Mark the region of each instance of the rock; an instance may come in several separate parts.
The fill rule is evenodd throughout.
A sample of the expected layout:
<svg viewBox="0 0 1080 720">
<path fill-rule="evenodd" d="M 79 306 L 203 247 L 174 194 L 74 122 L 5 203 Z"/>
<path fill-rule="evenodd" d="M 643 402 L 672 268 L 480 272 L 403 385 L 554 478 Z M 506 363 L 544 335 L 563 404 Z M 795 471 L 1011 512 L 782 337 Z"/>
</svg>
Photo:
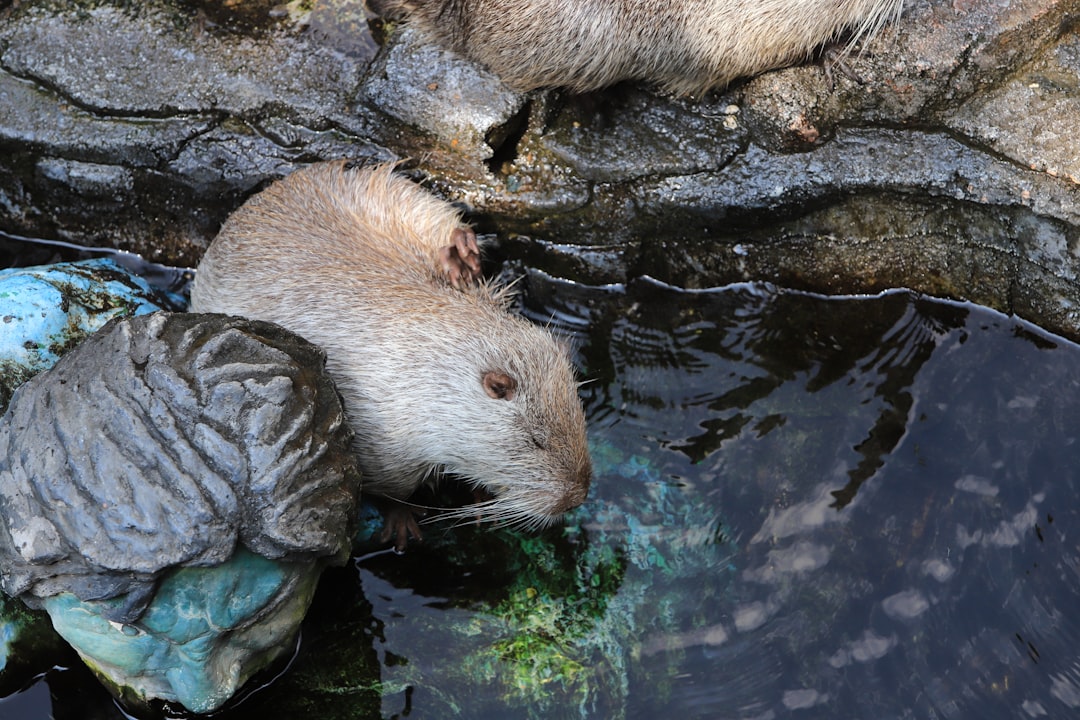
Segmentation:
<svg viewBox="0 0 1080 720">
<path fill-rule="evenodd" d="M 61 355 L 114 318 L 153 312 L 170 306 L 170 299 L 153 289 L 144 279 L 127 271 L 110 258 L 34 267 L 0 270 L 0 410 L 6 407 L 14 389 L 35 374 L 52 366 Z"/>
<path fill-rule="evenodd" d="M 1073 245 L 1080 222 L 1080 185 L 1075 180 L 1078 136 L 1070 131 L 1076 92 L 1075 0 L 1022 0 L 1008 4 L 909 0 L 899 21 L 847 56 L 850 75 L 811 64 L 770 72 L 693 103 L 629 84 L 579 97 L 556 91 L 515 95 L 483 70 L 418 39 L 406 26 L 372 22 L 361 0 L 314 5 L 153 0 L 136 6 L 116 0 L 72 3 L 31 0 L 0 11 L 0 147 L 10 151 L 0 163 L 0 229 L 122 246 L 161 261 L 192 266 L 226 215 L 259 186 L 309 161 L 344 156 L 412 158 L 435 189 L 470 206 L 482 227 L 517 237 L 503 247 L 527 251 L 532 263 L 559 265 L 564 255 L 581 252 L 590 279 L 609 283 L 641 271 L 639 248 L 677 246 L 733 256 L 752 230 L 755 246 L 770 246 L 770 264 L 741 264 L 758 278 L 829 292 L 847 277 L 859 292 L 880 289 L 884 276 L 863 271 L 882 247 L 901 254 L 901 263 L 889 260 L 888 282 L 964 298 L 991 298 L 997 309 L 1020 313 L 1059 332 L 1080 338 L 1080 322 L 1059 298 L 1076 292 L 1077 261 L 1057 249 Z M 928 244 L 951 245 L 947 281 L 928 280 L 915 229 L 896 225 L 897 203 L 918 205 L 953 228 Z M 1010 249 L 1025 267 L 993 280 L 999 288 L 1022 279 L 1021 292 L 982 292 L 982 257 L 1002 250 L 982 235 L 1003 216 L 1027 238 Z M 744 272 L 722 272 L 694 277 L 697 286 L 743 280 Z M 826 268 L 806 264 L 815 243 L 838 260 Z M 852 251 L 832 254 L 832 243 Z"/>
<path fill-rule="evenodd" d="M 145 707 L 153 700 L 178 703 L 191 712 L 204 713 L 219 709 L 255 674 L 294 652 L 297 631 L 311 600 L 322 566 L 314 563 L 276 562 L 241 548 L 222 564 L 211 567 L 183 567 L 165 575 L 145 611 L 136 622 L 119 624 L 109 618 L 116 601 L 81 601 L 72 593 L 60 593 L 42 601 L 57 632 L 76 648 L 83 660 L 118 698 L 133 709 Z"/>
<path fill-rule="evenodd" d="M 468 156 L 487 161 L 512 131 L 506 127 L 524 107 L 525 96 L 510 90 L 494 75 L 434 45 L 425 42 L 415 30 L 407 28 L 395 36 L 374 64 L 357 94 L 359 101 L 393 117 L 410 127 L 446 141 L 452 148 Z"/>
<path fill-rule="evenodd" d="M 984 144 L 1004 157 L 1012 158 L 1033 170 L 1080 186 L 1080 147 L 1076 135 L 1076 120 L 1080 113 L 1080 37 L 1074 34 L 1025 67 L 1022 71 L 977 96 L 950 113 L 948 123 L 965 136 Z"/>
<path fill-rule="evenodd" d="M 158 313 L 115 321 L 19 388 L 0 422 L 0 560 L 3 591 L 50 612 L 54 625 L 96 671 L 126 699 L 177 701 L 200 713 L 221 705 L 251 675 L 287 650 L 323 567 L 347 559 L 354 530 L 360 478 L 348 449 L 351 438 L 335 388 L 322 369 L 324 354 L 312 345 L 274 325 L 221 316 Z"/>
<path fill-rule="evenodd" d="M 232 206 L 261 182 L 286 173 L 298 159 L 318 154 L 392 157 L 359 134 L 370 123 L 349 111 L 349 96 L 376 49 L 367 30 L 362 1 L 335 3 L 332 27 L 321 11 L 281 13 L 265 2 L 246 3 L 236 11 L 249 16 L 229 18 L 221 3 L 206 3 L 206 12 L 189 3 L 166 1 L 147 3 L 23 3 L 0 10 L 0 143 L 11 161 L 0 163 L 0 208 L 21 227 L 49 237 L 57 227 L 70 239 L 108 239 L 113 244 L 176 264 L 196 265 L 199 245 L 205 245 Z M 79 191 L 87 183 L 95 188 L 89 197 Z"/>
</svg>

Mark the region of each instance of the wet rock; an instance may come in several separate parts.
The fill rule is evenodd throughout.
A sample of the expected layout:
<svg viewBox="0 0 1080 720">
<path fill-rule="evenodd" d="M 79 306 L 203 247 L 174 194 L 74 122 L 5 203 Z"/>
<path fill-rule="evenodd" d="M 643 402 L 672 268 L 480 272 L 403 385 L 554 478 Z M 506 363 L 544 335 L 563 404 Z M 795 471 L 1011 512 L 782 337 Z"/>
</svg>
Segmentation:
<svg viewBox="0 0 1080 720">
<path fill-rule="evenodd" d="M 1060 43 L 1068 41 L 1068 29 L 1075 3 L 1058 0 L 1027 0 L 1009 3 L 960 3 L 937 0 L 907 0 L 901 19 L 847 57 L 843 64 L 847 71 L 833 70 L 826 64 L 789 68 L 753 79 L 747 86 L 743 97 L 756 142 L 772 148 L 806 148 L 816 141 L 806 142 L 806 126 L 816 129 L 821 139 L 828 139 L 839 125 L 936 125 L 963 103 L 1002 84 L 1022 66 L 1052 54 Z"/>
<path fill-rule="evenodd" d="M 423 40 L 415 30 L 407 28 L 395 35 L 373 66 L 357 94 L 357 100 L 389 115 L 415 131 L 426 132 L 466 156 L 486 161 L 513 131 L 513 120 L 525 103 L 525 96 L 510 90 L 495 76 L 481 68 Z"/>
<path fill-rule="evenodd" d="M 158 313 L 115 321 L 19 388 L 0 422 L 0 551 L 3 591 L 50 612 L 55 627 L 118 694 L 128 699 L 175 701 L 202 713 L 220 706 L 251 675 L 287 651 L 324 565 L 345 560 L 351 547 L 360 480 L 348 448 L 350 436 L 335 388 L 322 369 L 323 355 L 317 348 L 274 325 L 220 316 Z"/>
<path fill-rule="evenodd" d="M 325 123 L 328 116 L 341 111 L 341 99 L 354 84 L 357 73 L 375 50 L 359 35 L 348 48 L 307 41 L 296 19 L 284 17 L 277 23 L 268 15 L 264 32 L 212 32 L 189 6 L 179 3 L 113 4 L 96 2 L 60 4 L 60 9 L 49 3 L 31 3 L 3 35 L 7 46 L 3 62 L 8 73 L 57 90 L 71 103 L 92 112 L 140 117 L 222 113 L 257 118 L 274 106 L 300 122 Z"/>
<path fill-rule="evenodd" d="M 0 79 L 0 135 L 6 143 L 36 147 L 46 151 L 34 154 L 45 161 L 55 158 L 68 158 L 82 162 L 115 163 L 120 158 L 127 168 L 153 167 L 160 158 L 174 155 L 185 141 L 206 131 L 211 123 L 210 118 L 190 117 L 163 118 L 145 117 L 118 117 L 89 111 L 77 104 L 68 102 L 46 88 L 43 82 L 24 80 L 9 72 L 2 72 Z"/>
<path fill-rule="evenodd" d="M 117 698 L 134 710 L 144 709 L 158 701 L 181 705 L 190 712 L 210 713 L 228 702 L 250 677 L 295 651 L 296 633 L 310 603 L 322 566 L 308 563 L 277 562 L 240 548 L 226 562 L 210 567 L 184 566 L 164 576 L 148 606 L 136 621 L 119 623 L 110 614 L 122 600 L 82 601 L 73 593 L 59 593 L 42 600 L 57 632 L 73 646 L 87 664 Z"/>
<path fill-rule="evenodd" d="M 125 3 L 22 3 L 0 12 L 0 146 L 12 152 L 0 171 L 0 197 L 6 196 L 13 225 L 45 237 L 59 232 L 95 245 L 104 242 L 194 266 L 200 244 L 204 244 L 239 198 L 296 161 L 320 151 L 330 155 L 391 156 L 355 132 L 365 124 L 348 110 L 349 96 L 376 48 L 365 28 L 363 3 L 335 3 L 334 23 L 353 28 L 357 14 L 365 32 L 343 34 L 312 13 L 280 13 L 265 3 L 252 3 L 261 13 L 261 24 L 229 24 L 183 2 Z M 65 182 L 55 166 L 73 162 L 100 164 L 95 176 L 115 176 L 87 198 Z M 292 139 L 280 129 L 290 124 L 298 129 Z M 189 171 L 210 168 L 209 175 Z"/>
<path fill-rule="evenodd" d="M 1012 158 L 1033 170 L 1080 185 L 1080 143 L 1076 131 L 1076 118 L 1080 116 L 1080 35 L 1073 34 L 999 85 L 972 99 L 952 112 L 947 121 L 953 128 L 1005 157 Z"/>
<path fill-rule="evenodd" d="M 994 295 L 1001 310 L 1027 313 L 1040 295 L 1053 305 L 1059 292 L 1073 293 L 1077 263 L 1066 250 L 1080 242 L 1076 159 L 1080 152 L 1070 121 L 1076 115 L 1076 1 L 1044 0 L 996 3 L 909 0 L 900 21 L 849 53 L 846 73 L 815 62 L 766 74 L 695 101 L 666 97 L 642 86 L 624 85 L 580 97 L 559 91 L 511 94 L 486 72 L 418 39 L 402 25 L 372 23 L 360 0 L 314 5 L 191 3 L 173 0 L 60 3 L 39 0 L 11 6 L 0 15 L 0 96 L 0 151 L 0 228 L 125 247 L 171 263 L 193 265 L 222 220 L 252 191 L 304 162 L 342 156 L 409 157 L 436 190 L 469 206 L 482 229 L 500 232 L 506 252 L 527 252 L 532 262 L 558 267 L 577 247 L 588 278 L 605 283 L 642 271 L 634 262 L 639 247 L 687 243 L 708 253 L 730 255 L 749 238 L 777 250 L 756 279 L 797 282 L 804 289 L 832 290 L 834 275 L 858 280 L 879 246 L 906 253 L 888 281 L 967 298 L 987 296 L 967 279 L 986 275 L 966 249 L 1003 250 L 981 236 L 1002 215 L 1034 231 L 1009 251 L 1035 253 L 1022 259 L 1035 270 L 1002 278 L 1035 283 Z M 955 249 L 945 283 L 926 276 L 912 229 L 892 225 L 897 201 L 930 202 L 937 218 L 947 211 Z M 806 265 L 805 245 L 833 242 L 850 250 L 825 270 Z M 1058 331 L 1080 337 L 1080 326 L 1057 315 L 1030 317 Z M 708 273 L 693 279 L 695 285 L 743 277 Z M 793 221 L 802 240 L 797 253 L 786 251 Z M 846 222 L 813 227 L 823 213 Z"/>
<path fill-rule="evenodd" d="M 0 409 L 6 408 L 12 392 L 30 377 L 54 365 L 60 356 L 114 318 L 154 312 L 170 306 L 170 300 L 155 290 L 143 279 L 127 271 L 108 258 L 0 271 Z"/>
</svg>

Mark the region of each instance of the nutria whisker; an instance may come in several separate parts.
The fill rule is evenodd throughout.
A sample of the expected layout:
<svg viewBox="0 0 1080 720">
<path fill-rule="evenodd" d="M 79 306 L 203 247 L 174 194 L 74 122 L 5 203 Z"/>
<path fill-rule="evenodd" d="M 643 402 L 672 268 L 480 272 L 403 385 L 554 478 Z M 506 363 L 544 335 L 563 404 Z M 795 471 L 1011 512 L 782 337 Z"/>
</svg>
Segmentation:
<svg viewBox="0 0 1080 720">
<path fill-rule="evenodd" d="M 451 521 L 450 527 L 459 527 L 481 521 L 492 523 L 497 526 L 531 531 L 546 527 L 557 521 L 557 517 L 537 515 L 526 508 L 517 508 L 505 498 L 494 498 L 491 500 L 473 503 L 457 508 L 441 509 L 437 515 L 424 519 L 423 523 Z"/>
</svg>

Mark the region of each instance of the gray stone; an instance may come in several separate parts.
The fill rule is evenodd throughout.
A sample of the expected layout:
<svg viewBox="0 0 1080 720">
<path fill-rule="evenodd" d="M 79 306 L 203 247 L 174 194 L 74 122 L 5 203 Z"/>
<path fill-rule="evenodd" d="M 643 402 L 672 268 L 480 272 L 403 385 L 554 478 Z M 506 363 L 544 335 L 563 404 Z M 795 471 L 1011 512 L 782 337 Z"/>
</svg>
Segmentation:
<svg viewBox="0 0 1080 720">
<path fill-rule="evenodd" d="M 163 572 L 180 567 L 210 567 L 226 562 L 240 546 L 267 558 L 301 562 L 343 560 L 349 552 L 360 480 L 348 449 L 350 436 L 335 387 L 322 370 L 323 352 L 275 325 L 219 316 L 159 313 L 112 322 L 17 390 L 0 424 L 0 564 L 4 591 L 35 606 L 44 598 L 67 592 L 84 601 L 124 597 L 112 610 L 119 619 L 137 618 Z"/>
<path fill-rule="evenodd" d="M 205 131 L 212 124 L 209 116 L 193 116 L 165 118 L 103 116 L 88 111 L 75 104 L 66 103 L 43 85 L 20 79 L 10 73 L 0 73 L 0 143 L 48 149 L 42 157 L 62 157 L 75 161 L 122 164 L 127 167 L 152 167 L 162 158 L 175 154 L 184 142 Z"/>
<path fill-rule="evenodd" d="M 0 9 L 0 146 L 7 158 L 0 165 L 0 208 L 14 224 L 0 221 L 0 226 L 42 236 L 62 235 L 91 244 L 109 244 L 191 266 L 230 208 L 261 183 L 289 171 L 299 159 L 327 156 L 393 157 L 370 140 L 370 122 L 350 111 L 351 95 L 375 52 L 360 0 L 306 12 L 277 12 L 276 3 L 252 2 L 237 10 L 258 16 L 259 22 L 232 23 L 230 18 L 212 18 L 185 2 L 53 2 L 46 0 Z M 64 182 L 63 164 L 73 162 L 113 165 L 113 183 L 98 184 L 90 197 Z M 94 176 L 106 178 L 104 166 Z"/>
<path fill-rule="evenodd" d="M 342 111 L 342 99 L 352 88 L 373 47 L 359 57 L 345 50 L 357 50 L 363 38 L 357 38 L 349 49 L 306 40 L 302 33 L 244 33 L 208 32 L 200 26 L 200 18 L 180 4 L 158 3 L 121 4 L 93 3 L 67 3 L 66 12 L 58 12 L 46 2 L 27 8 L 23 17 L 5 33 L 5 68 L 10 73 L 56 89 L 74 105 L 96 113 L 133 116 L 161 117 L 224 112 L 243 117 L 257 117 L 273 106 L 304 122 L 325 123 L 328 115 Z"/>
<path fill-rule="evenodd" d="M 449 141 L 462 154 L 485 160 L 489 159 L 504 139 L 506 134 L 492 131 L 506 125 L 523 107 L 526 97 L 509 89 L 495 76 L 479 67 L 427 42 L 414 30 L 407 28 L 395 36 L 370 69 L 368 77 L 358 91 L 357 100 L 391 116 L 409 127 Z"/>
<path fill-rule="evenodd" d="M 1013 158 L 1036 171 L 1080 185 L 1080 142 L 1077 131 L 1080 114 L 1080 35 L 1073 35 L 1002 83 L 973 98 L 950 114 L 948 121 L 953 128 L 1005 157 Z"/>
<path fill-rule="evenodd" d="M 626 84 L 580 97 L 557 90 L 514 95 L 488 73 L 417 37 L 405 24 L 373 22 L 382 45 L 376 47 L 362 0 L 315 4 L 221 3 L 25 0 L 0 12 L 0 93 L 11 104 L 0 103 L 0 230 L 123 247 L 169 263 L 193 265 L 227 214 L 260 186 L 306 162 L 336 157 L 409 158 L 433 189 L 469 207 L 482 230 L 498 230 L 505 250 L 546 268 L 580 267 L 589 281 L 610 282 L 652 270 L 647 257 L 673 246 L 702 253 L 699 266 L 717 268 L 716 258 L 753 246 L 769 263 L 732 262 L 757 278 L 828 292 L 850 280 L 856 291 L 873 291 L 886 281 L 966 299 L 991 299 L 998 310 L 1022 313 L 1056 331 L 1080 338 L 1067 297 L 1079 295 L 1080 243 L 1077 112 L 1077 0 L 956 1 L 909 0 L 899 21 L 847 55 L 848 75 L 814 63 L 770 72 L 694 101 L 664 96 L 645 86 Z M 941 222 L 924 243 L 920 224 L 897 226 L 897 208 L 924 207 Z M 743 272 L 706 272 L 687 281 L 696 285 L 744 279 Z M 987 279 L 986 257 L 999 257 L 1005 276 Z M 1003 223 L 1023 232 L 1004 245 L 995 231 Z M 949 258 L 947 266 L 925 271 L 930 258 Z M 836 261 L 826 267 L 805 263 L 822 254 Z M 888 273 L 869 272 L 889 258 Z"/>
</svg>

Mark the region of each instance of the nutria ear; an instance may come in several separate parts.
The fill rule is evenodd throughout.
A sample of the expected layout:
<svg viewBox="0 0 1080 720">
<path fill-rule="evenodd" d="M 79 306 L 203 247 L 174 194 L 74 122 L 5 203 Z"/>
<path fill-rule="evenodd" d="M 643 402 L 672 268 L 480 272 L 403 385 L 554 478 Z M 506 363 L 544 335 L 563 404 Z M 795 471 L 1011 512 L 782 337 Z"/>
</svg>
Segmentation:
<svg viewBox="0 0 1080 720">
<path fill-rule="evenodd" d="M 487 371 L 483 377 L 482 381 L 486 394 L 493 399 L 512 400 L 515 394 L 516 388 L 516 381 L 510 376 L 504 373 L 495 371 Z"/>
</svg>

